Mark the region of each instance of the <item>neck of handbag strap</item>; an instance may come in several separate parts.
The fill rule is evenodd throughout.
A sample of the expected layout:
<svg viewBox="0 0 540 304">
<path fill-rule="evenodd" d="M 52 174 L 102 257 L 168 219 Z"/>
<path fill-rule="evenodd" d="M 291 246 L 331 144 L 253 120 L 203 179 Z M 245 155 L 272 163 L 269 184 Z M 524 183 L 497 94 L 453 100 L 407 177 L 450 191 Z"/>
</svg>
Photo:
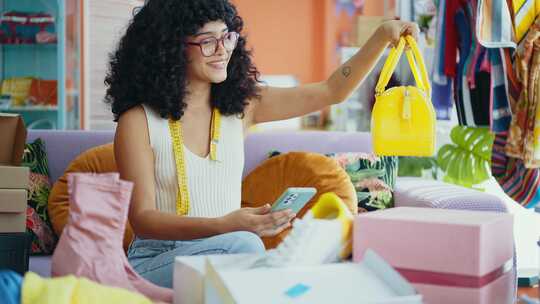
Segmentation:
<svg viewBox="0 0 540 304">
<path fill-rule="evenodd" d="M 406 55 L 418 88 L 425 92 L 428 97 L 431 95 L 431 89 L 425 65 L 423 58 L 413 37 L 411 36 L 407 36 L 405 37 L 401 37 L 397 47 L 392 48 L 382 69 L 376 88 L 376 94 L 378 95 L 382 94 L 385 90 L 393 73 L 395 70 L 407 43 L 410 48 L 406 51 Z"/>
<path fill-rule="evenodd" d="M 184 143 L 182 127 L 180 121 L 169 119 L 169 128 L 172 139 L 173 149 L 177 174 L 178 190 L 176 205 L 176 213 L 183 216 L 189 214 L 190 204 L 187 177 L 184 153 Z M 214 108 L 212 114 L 210 133 L 211 138 L 210 141 L 210 149 L 209 158 L 213 161 L 218 161 L 217 146 L 219 142 L 221 125 L 221 115 L 218 109 Z"/>
</svg>

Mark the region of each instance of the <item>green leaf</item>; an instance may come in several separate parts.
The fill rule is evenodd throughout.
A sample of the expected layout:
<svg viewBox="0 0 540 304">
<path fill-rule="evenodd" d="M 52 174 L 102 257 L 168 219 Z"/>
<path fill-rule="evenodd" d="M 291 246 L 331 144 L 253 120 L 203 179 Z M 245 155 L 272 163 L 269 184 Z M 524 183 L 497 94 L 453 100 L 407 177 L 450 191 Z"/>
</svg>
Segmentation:
<svg viewBox="0 0 540 304">
<path fill-rule="evenodd" d="M 432 174 L 436 179 L 436 173 L 438 165 L 434 157 L 399 157 L 398 176 L 406 176 L 421 177 L 423 174 L 423 170 L 432 169 Z"/>
<path fill-rule="evenodd" d="M 452 129 L 450 136 L 453 143 L 442 146 L 437 153 L 437 162 L 442 170 L 446 173 L 444 179 L 445 181 L 467 187 L 471 187 L 488 179 L 491 175 L 490 166 L 491 168 L 491 154 L 494 138 L 495 137 L 488 128 L 481 128 L 461 126 L 457 126 Z"/>
</svg>

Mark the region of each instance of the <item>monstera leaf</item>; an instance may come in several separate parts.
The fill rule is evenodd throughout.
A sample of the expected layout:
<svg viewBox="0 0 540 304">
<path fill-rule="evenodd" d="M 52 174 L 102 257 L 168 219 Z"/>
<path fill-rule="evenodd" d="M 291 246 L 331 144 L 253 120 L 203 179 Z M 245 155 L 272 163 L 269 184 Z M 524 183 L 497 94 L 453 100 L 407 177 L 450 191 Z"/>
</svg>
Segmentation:
<svg viewBox="0 0 540 304">
<path fill-rule="evenodd" d="M 440 167 L 446 174 L 444 178 L 445 181 L 467 187 L 471 187 L 488 179 L 491 175 L 490 167 L 492 148 L 495 135 L 491 133 L 488 128 L 480 128 L 461 126 L 456 126 L 451 131 L 450 138 L 454 144 L 448 144 L 441 147 L 438 152 L 437 157 L 437 162 Z"/>
<path fill-rule="evenodd" d="M 408 156 L 406 157 L 400 156 L 399 161 L 398 176 L 403 177 L 407 176 L 416 177 L 422 177 L 426 170 L 430 170 L 433 179 L 437 179 L 438 164 L 435 157 L 414 157 Z"/>
</svg>

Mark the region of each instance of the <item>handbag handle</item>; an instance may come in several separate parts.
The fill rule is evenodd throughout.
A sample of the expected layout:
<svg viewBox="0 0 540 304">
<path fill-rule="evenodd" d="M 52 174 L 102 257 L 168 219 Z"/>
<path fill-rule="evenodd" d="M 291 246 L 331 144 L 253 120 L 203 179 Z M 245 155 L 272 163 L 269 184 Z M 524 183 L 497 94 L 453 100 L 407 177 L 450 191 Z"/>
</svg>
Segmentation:
<svg viewBox="0 0 540 304">
<path fill-rule="evenodd" d="M 431 95 L 431 89 L 425 65 L 423 58 L 413 37 L 409 35 L 408 36 L 400 38 L 398 46 L 391 49 L 387 59 L 382 69 L 376 88 L 376 94 L 379 95 L 384 92 L 392 75 L 407 44 L 410 48 L 405 52 L 415 80 L 418 87 L 430 97 Z"/>
</svg>

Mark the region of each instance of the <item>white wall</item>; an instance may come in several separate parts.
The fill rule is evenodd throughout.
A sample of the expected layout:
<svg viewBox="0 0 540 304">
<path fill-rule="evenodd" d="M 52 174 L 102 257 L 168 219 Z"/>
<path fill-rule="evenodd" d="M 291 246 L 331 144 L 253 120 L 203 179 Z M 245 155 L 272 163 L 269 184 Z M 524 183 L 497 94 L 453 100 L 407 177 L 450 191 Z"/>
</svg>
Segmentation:
<svg viewBox="0 0 540 304">
<path fill-rule="evenodd" d="M 115 48 L 118 40 L 124 32 L 127 25 L 132 16 L 133 9 L 145 1 L 130 0 L 100 0 L 98 1 L 87 1 L 86 22 L 86 40 L 87 62 L 85 71 L 87 80 L 86 84 L 87 90 L 85 109 L 87 113 L 87 116 L 85 128 L 97 130 L 110 129 L 114 129 L 113 116 L 108 106 L 103 102 L 106 88 L 103 82 L 105 77 L 108 66 L 108 56 Z"/>
</svg>

